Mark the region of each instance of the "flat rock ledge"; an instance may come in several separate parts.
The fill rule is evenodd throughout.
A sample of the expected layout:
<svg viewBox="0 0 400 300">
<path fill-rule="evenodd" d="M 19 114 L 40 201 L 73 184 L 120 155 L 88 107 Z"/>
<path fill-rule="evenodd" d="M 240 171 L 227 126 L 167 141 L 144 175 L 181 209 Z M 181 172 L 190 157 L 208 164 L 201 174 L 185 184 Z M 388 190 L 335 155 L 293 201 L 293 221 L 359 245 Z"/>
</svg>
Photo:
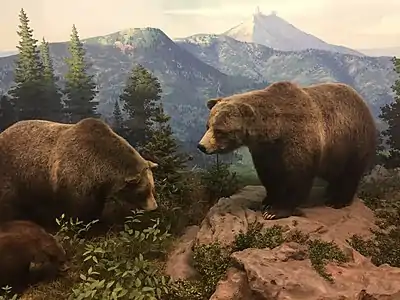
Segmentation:
<svg viewBox="0 0 400 300">
<path fill-rule="evenodd" d="M 263 219 L 260 211 L 253 208 L 259 207 L 266 191 L 260 186 L 248 186 L 229 198 L 221 198 L 210 210 L 200 226 L 189 227 L 186 232 L 177 243 L 175 248 L 170 254 L 166 270 L 173 279 L 189 279 L 197 276 L 191 265 L 192 246 L 217 242 L 226 245 L 231 244 L 238 233 L 247 231 L 251 223 L 258 222 L 266 228 L 276 225 L 284 226 L 286 235 L 296 230 L 309 234 L 311 239 L 316 238 L 326 241 L 334 241 L 351 260 L 346 264 L 327 263 L 326 271 L 332 275 L 333 282 L 327 281 L 316 272 L 307 256 L 305 246 L 294 242 L 287 242 L 273 249 L 257 249 L 251 248 L 232 253 L 232 257 L 238 265 L 227 270 L 226 276 L 218 284 L 215 292 L 209 300 L 354 300 L 400 300 L 400 269 L 384 265 L 377 267 L 350 246 L 346 240 L 355 234 L 364 237 L 372 236 L 370 229 L 375 228 L 374 213 L 357 198 L 351 206 L 341 209 L 337 209 L 321 206 L 301 209 L 304 215 L 300 217 L 295 216 L 284 219 L 268 221 Z M 315 189 L 310 198 L 320 198 L 321 190 Z"/>
</svg>

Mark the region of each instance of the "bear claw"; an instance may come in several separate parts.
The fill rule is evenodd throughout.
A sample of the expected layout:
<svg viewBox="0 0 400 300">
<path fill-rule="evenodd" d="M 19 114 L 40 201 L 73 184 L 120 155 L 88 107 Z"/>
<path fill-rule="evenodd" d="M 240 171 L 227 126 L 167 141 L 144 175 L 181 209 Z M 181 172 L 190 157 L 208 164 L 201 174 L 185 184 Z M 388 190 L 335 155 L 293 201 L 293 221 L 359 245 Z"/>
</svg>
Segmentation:
<svg viewBox="0 0 400 300">
<path fill-rule="evenodd" d="M 265 205 L 267 206 L 264 206 L 262 211 L 262 215 L 265 220 L 275 220 L 283 218 L 286 218 L 295 215 L 300 215 L 300 212 L 291 210 L 289 209 L 282 209 L 274 208 L 270 205 Z"/>
</svg>

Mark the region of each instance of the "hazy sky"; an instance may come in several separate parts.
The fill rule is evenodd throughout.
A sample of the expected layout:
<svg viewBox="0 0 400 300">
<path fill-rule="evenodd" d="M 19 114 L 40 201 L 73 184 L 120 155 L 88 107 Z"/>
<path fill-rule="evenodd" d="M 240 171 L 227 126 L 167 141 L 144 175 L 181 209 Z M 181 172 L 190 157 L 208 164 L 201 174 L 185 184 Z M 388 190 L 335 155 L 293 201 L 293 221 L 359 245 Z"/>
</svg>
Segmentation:
<svg viewBox="0 0 400 300">
<path fill-rule="evenodd" d="M 171 37 L 181 37 L 197 33 L 221 33 L 236 25 L 241 21 L 252 14 L 258 4 L 263 13 L 267 14 L 274 9 L 278 15 L 302 30 L 312 34 L 330 43 L 348 46 L 354 48 L 374 48 L 396 46 L 400 46 L 400 0 L 266 0 L 262 1 L 252 0 L 115 0 L 108 1 L 103 0 L 1 0 L 0 29 L 0 50 L 13 50 L 18 41 L 16 33 L 18 22 L 18 12 L 23 7 L 31 21 L 31 26 L 34 30 L 35 38 L 40 40 L 43 36 L 50 42 L 68 40 L 73 22 L 76 25 L 81 37 L 86 37 L 105 34 L 131 27 L 158 27 Z"/>
</svg>

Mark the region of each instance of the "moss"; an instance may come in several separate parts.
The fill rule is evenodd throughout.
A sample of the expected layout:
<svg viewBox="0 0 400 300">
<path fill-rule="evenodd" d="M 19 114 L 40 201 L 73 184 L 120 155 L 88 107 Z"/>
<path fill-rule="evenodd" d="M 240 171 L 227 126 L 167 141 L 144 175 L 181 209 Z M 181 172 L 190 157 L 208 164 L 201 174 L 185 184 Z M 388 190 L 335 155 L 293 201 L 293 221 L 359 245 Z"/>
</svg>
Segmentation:
<svg viewBox="0 0 400 300">
<path fill-rule="evenodd" d="M 333 282 L 333 278 L 332 278 L 331 274 L 327 273 L 325 268 L 327 263 L 330 261 L 334 261 L 338 263 L 343 263 L 348 261 L 348 257 L 343 253 L 337 245 L 332 242 L 327 242 L 316 239 L 317 240 L 308 241 L 308 246 L 309 258 L 313 267 L 322 277 L 331 282 Z"/>
</svg>

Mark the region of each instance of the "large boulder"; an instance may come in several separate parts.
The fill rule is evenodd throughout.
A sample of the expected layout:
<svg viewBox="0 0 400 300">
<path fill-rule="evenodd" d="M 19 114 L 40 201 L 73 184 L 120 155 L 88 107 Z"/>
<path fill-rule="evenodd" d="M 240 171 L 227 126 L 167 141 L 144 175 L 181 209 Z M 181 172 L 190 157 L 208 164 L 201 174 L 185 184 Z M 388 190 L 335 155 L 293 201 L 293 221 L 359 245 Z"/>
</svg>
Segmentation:
<svg viewBox="0 0 400 300">
<path fill-rule="evenodd" d="M 248 186 L 229 198 L 222 198 L 212 207 L 198 229 L 190 230 L 193 239 L 190 243 L 187 238 L 177 245 L 177 249 L 181 248 L 186 262 L 190 264 L 188 257 L 188 245 L 196 244 L 198 245 L 218 242 L 224 245 L 231 245 L 240 231 L 245 233 L 253 222 L 259 222 L 265 228 L 275 225 L 283 226 L 285 236 L 297 230 L 309 235 L 311 239 L 317 238 L 328 242 L 333 241 L 342 249 L 349 259 L 347 263 L 328 263 L 325 270 L 332 275 L 333 282 L 325 280 L 313 267 L 307 253 L 307 246 L 294 242 L 287 242 L 273 249 L 259 249 L 251 248 L 232 253 L 232 258 L 236 262 L 235 267 L 228 269 L 226 276 L 218 284 L 212 300 L 226 300 L 230 299 L 257 300 L 315 300 L 326 299 L 337 300 L 350 299 L 359 300 L 400 299 L 400 269 L 385 265 L 378 267 L 351 247 L 347 241 L 354 234 L 364 237 L 371 236 L 371 229 L 376 228 L 374 214 L 360 199 L 355 199 L 352 205 L 341 209 L 335 209 L 323 206 L 310 207 L 300 209 L 304 215 L 275 220 L 264 220 L 259 210 L 255 209 L 259 207 L 266 191 L 260 186 Z M 310 203 L 317 203 L 324 189 L 315 188 L 310 198 Z M 185 274 L 195 274 L 194 270 Z M 180 250 L 175 250 L 175 255 Z"/>
</svg>

